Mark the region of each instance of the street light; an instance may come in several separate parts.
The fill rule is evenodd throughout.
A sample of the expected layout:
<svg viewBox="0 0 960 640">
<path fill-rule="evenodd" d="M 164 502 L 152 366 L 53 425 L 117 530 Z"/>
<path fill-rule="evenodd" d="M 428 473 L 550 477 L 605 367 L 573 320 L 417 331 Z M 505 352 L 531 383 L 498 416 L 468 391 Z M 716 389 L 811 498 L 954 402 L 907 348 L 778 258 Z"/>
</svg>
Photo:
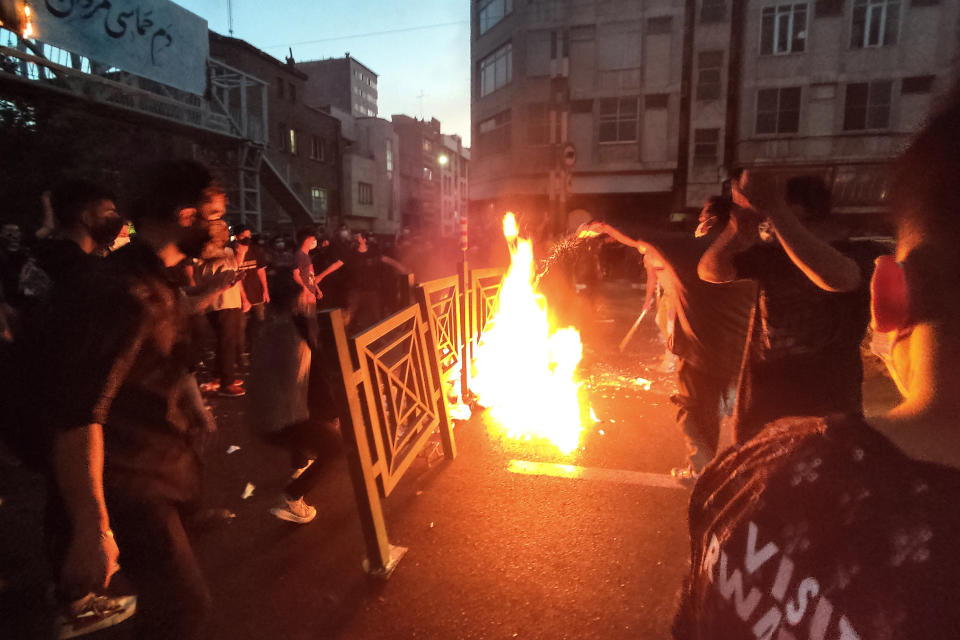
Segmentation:
<svg viewBox="0 0 960 640">
<path fill-rule="evenodd" d="M 449 160 L 448 156 L 446 154 L 443 154 L 439 155 L 437 160 L 439 165 L 441 166 L 445 166 L 448 164 Z"/>
</svg>

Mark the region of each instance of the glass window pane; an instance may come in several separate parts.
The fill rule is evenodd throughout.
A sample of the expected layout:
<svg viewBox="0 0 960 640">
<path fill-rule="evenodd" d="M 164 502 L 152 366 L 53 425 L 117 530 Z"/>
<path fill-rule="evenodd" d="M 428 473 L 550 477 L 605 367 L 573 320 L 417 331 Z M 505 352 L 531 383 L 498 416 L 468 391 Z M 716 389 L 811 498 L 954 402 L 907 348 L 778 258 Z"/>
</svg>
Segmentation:
<svg viewBox="0 0 960 640">
<path fill-rule="evenodd" d="M 799 130 L 799 126 L 800 114 L 799 110 L 785 110 L 780 112 L 779 116 L 777 129 L 778 133 L 797 133 Z"/>
<path fill-rule="evenodd" d="M 866 27 L 866 6 L 859 5 L 854 7 L 852 18 L 851 47 L 856 48 L 862 48 L 864 45 L 864 35 Z"/>
<path fill-rule="evenodd" d="M 761 40 L 760 53 L 764 55 L 768 55 L 773 53 L 774 30 L 775 17 L 773 8 L 765 8 L 762 15 L 761 32 Z"/>
<path fill-rule="evenodd" d="M 870 7 L 868 11 L 867 38 L 867 46 L 878 46 L 882 43 L 880 42 L 883 11 L 883 6 L 876 5 Z"/>
<path fill-rule="evenodd" d="M 780 90 L 780 102 L 779 106 L 780 110 L 794 110 L 799 111 L 801 98 L 801 90 L 798 86 L 794 88 L 785 88 Z"/>
<path fill-rule="evenodd" d="M 806 5 L 794 5 L 793 27 L 791 51 L 796 52 L 801 52 L 805 51 L 806 33 Z"/>
<path fill-rule="evenodd" d="M 886 46 L 896 44 L 899 27 L 899 2 L 888 2 L 886 15 L 883 44 Z"/>
<path fill-rule="evenodd" d="M 616 141 L 617 133 L 617 127 L 616 122 L 601 122 L 599 126 L 599 142 L 612 142 Z"/>
<path fill-rule="evenodd" d="M 778 89 L 763 89 L 758 92 L 758 102 L 757 100 L 758 111 L 776 111 L 778 102 Z"/>
<path fill-rule="evenodd" d="M 637 137 L 637 123 L 634 119 L 629 121 L 620 121 L 618 140 L 621 141 L 635 141 Z"/>
<path fill-rule="evenodd" d="M 619 103 L 620 115 L 621 118 L 635 118 L 637 114 L 638 110 L 637 98 L 633 97 L 628 98 L 622 98 Z"/>
<path fill-rule="evenodd" d="M 854 83 L 847 85 L 846 91 L 846 108 L 857 107 L 865 107 L 868 99 L 868 83 Z"/>
<path fill-rule="evenodd" d="M 607 98 L 599 100 L 599 113 L 601 116 L 612 115 L 616 115 L 617 111 L 617 99 L 612 99 Z"/>
<path fill-rule="evenodd" d="M 756 133 L 761 134 L 768 134 L 776 132 L 776 112 L 758 112 L 757 116 Z"/>
</svg>

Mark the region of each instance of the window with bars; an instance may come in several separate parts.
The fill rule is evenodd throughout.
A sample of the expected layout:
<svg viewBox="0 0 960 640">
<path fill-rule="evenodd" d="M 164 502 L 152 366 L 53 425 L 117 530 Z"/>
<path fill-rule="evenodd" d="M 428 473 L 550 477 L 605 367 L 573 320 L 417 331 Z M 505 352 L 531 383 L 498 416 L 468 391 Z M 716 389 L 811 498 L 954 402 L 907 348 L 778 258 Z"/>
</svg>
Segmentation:
<svg viewBox="0 0 960 640">
<path fill-rule="evenodd" d="M 721 97 L 722 83 L 721 85 L 723 58 L 723 51 L 706 51 L 698 53 L 698 69 L 696 91 L 696 100 L 716 100 Z"/>
<path fill-rule="evenodd" d="M 311 144 L 310 159 L 321 161 L 326 161 L 326 141 L 322 138 L 318 136 L 311 136 Z"/>
<path fill-rule="evenodd" d="M 898 37 L 899 28 L 900 0 L 854 0 L 852 16 L 851 47 L 856 48 L 880 47 L 896 44 Z"/>
<path fill-rule="evenodd" d="M 327 190 L 319 187 L 311 187 L 311 212 L 317 216 L 322 217 L 327 216 L 328 206 L 328 197 Z"/>
<path fill-rule="evenodd" d="M 607 98 L 599 100 L 599 121 L 598 142 L 603 143 L 635 142 L 638 138 L 639 97 L 633 96 L 622 98 Z"/>
<path fill-rule="evenodd" d="M 726 20 L 726 4 L 725 0 L 702 0 L 700 14 L 700 23 L 722 22 Z"/>
<path fill-rule="evenodd" d="M 481 121 L 478 125 L 478 149 L 481 155 L 489 155 L 506 152 L 511 148 L 511 125 L 512 116 L 510 110 L 505 110 L 488 119 Z"/>
<path fill-rule="evenodd" d="M 373 184 L 362 182 L 358 182 L 358 203 L 362 205 L 373 205 Z"/>
<path fill-rule="evenodd" d="M 708 129 L 694 129 L 694 149 L 693 158 L 695 163 L 717 163 L 719 156 L 720 129 L 716 128 Z"/>
<path fill-rule="evenodd" d="M 672 32 L 673 20 L 671 16 L 650 17 L 646 22 L 646 35 L 671 34 Z"/>
<path fill-rule="evenodd" d="M 780 4 L 763 8 L 761 16 L 761 44 L 760 51 L 762 55 L 781 55 L 804 52 L 807 33 L 807 4 L 801 4 Z"/>
<path fill-rule="evenodd" d="M 547 145 L 550 141 L 550 111 L 547 103 L 533 103 L 527 105 L 527 144 L 534 146 Z"/>
<path fill-rule="evenodd" d="M 507 43 L 479 62 L 480 96 L 486 96 L 508 84 L 512 81 L 512 43 Z"/>
<path fill-rule="evenodd" d="M 801 100 L 801 87 L 785 87 L 785 88 L 760 89 L 757 94 L 756 134 L 772 134 L 795 133 L 799 131 Z"/>
<path fill-rule="evenodd" d="M 481 0 L 478 14 L 480 34 L 483 34 L 512 12 L 513 8 L 513 0 Z"/>
<path fill-rule="evenodd" d="M 847 85 L 844 110 L 844 121 L 843 130 L 848 131 L 875 129 L 884 129 L 889 126 L 892 86 L 892 81 L 887 80 L 865 83 L 852 83 Z"/>
</svg>

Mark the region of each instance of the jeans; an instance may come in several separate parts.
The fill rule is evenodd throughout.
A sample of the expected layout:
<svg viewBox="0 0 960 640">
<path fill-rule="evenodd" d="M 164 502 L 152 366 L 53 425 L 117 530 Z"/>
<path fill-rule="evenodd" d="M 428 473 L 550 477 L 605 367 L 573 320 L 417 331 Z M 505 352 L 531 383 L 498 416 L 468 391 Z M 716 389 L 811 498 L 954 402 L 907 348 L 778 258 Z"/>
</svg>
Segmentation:
<svg viewBox="0 0 960 640">
<path fill-rule="evenodd" d="M 686 440 L 690 465 L 698 472 L 712 460 L 717 451 L 720 429 L 721 405 L 725 394 L 730 386 L 729 382 L 695 367 L 681 357 L 677 373 L 678 393 L 671 399 L 678 405 L 677 422 L 684 434 Z"/>
<path fill-rule="evenodd" d="M 216 368 L 221 387 L 231 386 L 235 380 L 242 326 L 243 314 L 240 308 L 216 310 L 210 313 L 210 319 L 216 330 L 217 338 Z"/>
</svg>

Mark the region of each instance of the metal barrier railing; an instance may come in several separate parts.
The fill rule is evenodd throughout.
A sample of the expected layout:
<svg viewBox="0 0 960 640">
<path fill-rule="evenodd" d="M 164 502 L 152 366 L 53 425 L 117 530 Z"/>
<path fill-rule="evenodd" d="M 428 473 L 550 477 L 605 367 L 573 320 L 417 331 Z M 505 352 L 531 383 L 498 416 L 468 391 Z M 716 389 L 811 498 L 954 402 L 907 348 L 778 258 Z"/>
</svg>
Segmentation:
<svg viewBox="0 0 960 640">
<path fill-rule="evenodd" d="M 460 397 L 467 397 L 470 365 L 483 330 L 496 311 L 504 269 L 471 270 L 464 261 L 456 275 L 411 286 L 411 305 L 348 339 L 341 309 L 320 313 L 321 341 L 337 355 L 329 360 L 333 394 L 338 411 L 366 548 L 365 570 L 376 575 L 388 576 L 407 549 L 389 543 L 381 503 L 391 492 L 437 431 L 445 459 L 455 459 L 456 450 L 448 404 L 447 385 L 459 371 Z"/>
</svg>

